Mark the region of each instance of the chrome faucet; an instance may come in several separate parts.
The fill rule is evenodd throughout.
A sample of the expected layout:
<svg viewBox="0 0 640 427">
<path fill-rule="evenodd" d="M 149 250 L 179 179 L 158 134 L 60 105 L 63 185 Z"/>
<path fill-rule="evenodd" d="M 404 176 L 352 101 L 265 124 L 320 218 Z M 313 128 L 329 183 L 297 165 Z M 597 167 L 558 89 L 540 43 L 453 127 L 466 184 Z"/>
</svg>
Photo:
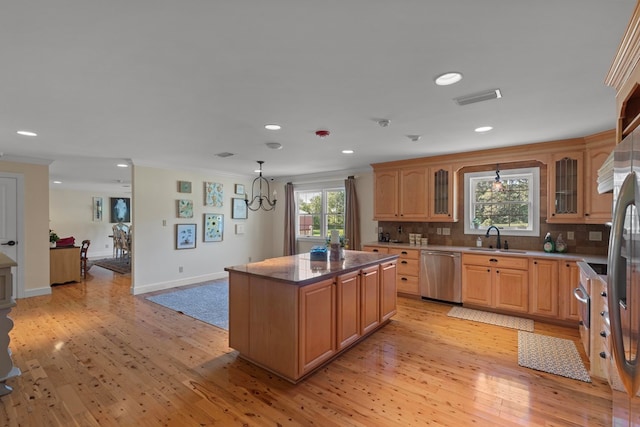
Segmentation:
<svg viewBox="0 0 640 427">
<path fill-rule="evenodd" d="M 496 249 L 501 249 L 501 243 L 500 232 L 498 228 L 494 225 L 488 227 L 485 237 L 489 237 L 491 229 L 495 229 L 497 233 L 497 240 Z"/>
</svg>

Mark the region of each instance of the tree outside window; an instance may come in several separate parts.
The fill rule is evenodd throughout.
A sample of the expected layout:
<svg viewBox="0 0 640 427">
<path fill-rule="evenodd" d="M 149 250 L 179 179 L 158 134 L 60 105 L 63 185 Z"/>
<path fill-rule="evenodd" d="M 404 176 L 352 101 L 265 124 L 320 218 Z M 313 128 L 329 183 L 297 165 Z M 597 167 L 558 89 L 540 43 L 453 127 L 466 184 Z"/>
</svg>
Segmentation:
<svg viewBox="0 0 640 427">
<path fill-rule="evenodd" d="M 301 191 L 296 191 L 298 232 L 298 237 L 315 237 L 325 239 L 330 235 L 330 230 L 338 230 L 342 236 L 344 233 L 344 218 L 345 196 L 344 188 Z"/>
</svg>

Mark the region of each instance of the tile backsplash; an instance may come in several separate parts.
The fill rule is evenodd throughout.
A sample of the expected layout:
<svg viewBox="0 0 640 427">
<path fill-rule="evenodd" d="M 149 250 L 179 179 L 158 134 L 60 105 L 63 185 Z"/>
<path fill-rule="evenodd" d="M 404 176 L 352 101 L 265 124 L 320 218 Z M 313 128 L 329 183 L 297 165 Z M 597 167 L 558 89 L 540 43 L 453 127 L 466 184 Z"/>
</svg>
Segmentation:
<svg viewBox="0 0 640 427">
<path fill-rule="evenodd" d="M 555 241 L 561 232 L 568 248 L 567 253 L 575 253 L 597 255 L 607 255 L 610 228 L 604 225 L 566 224 L 546 224 L 541 217 L 540 237 L 502 236 L 502 241 L 507 240 L 511 249 L 534 250 L 541 250 L 545 234 L 549 231 Z M 420 233 L 424 237 L 428 237 L 430 245 L 442 245 L 472 247 L 476 246 L 477 234 L 465 234 L 463 222 L 451 223 L 393 222 L 378 222 L 379 227 L 382 227 L 384 233 L 389 233 L 390 239 L 409 243 L 409 233 Z M 495 232 L 492 231 L 491 235 L 488 239 L 481 235 L 483 246 L 487 247 L 490 245 L 495 246 L 496 239 Z M 602 240 L 589 240 L 590 232 L 595 232 L 593 238 L 601 233 Z M 439 230 L 449 229 L 449 235 L 436 233 Z M 569 239 L 569 232 L 573 232 L 574 240 Z"/>
</svg>

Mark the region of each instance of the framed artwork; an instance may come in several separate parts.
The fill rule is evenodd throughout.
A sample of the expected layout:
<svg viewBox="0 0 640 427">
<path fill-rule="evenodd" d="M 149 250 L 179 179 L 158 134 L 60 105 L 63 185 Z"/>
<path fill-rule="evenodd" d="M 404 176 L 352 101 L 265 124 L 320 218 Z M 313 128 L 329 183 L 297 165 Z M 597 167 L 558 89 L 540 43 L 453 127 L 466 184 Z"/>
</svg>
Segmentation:
<svg viewBox="0 0 640 427">
<path fill-rule="evenodd" d="M 101 197 L 93 197 L 92 200 L 92 220 L 95 222 L 101 222 L 103 219 L 103 198 Z"/>
<path fill-rule="evenodd" d="M 176 224 L 176 249 L 191 249 L 196 247 L 196 224 Z"/>
<path fill-rule="evenodd" d="M 204 214 L 204 224 L 203 231 L 204 229 L 203 242 L 218 242 L 223 240 L 224 218 L 223 214 Z"/>
<path fill-rule="evenodd" d="M 177 201 L 177 214 L 178 218 L 192 218 L 193 216 L 193 201 L 191 200 L 181 199 Z"/>
<path fill-rule="evenodd" d="M 191 182 L 189 181 L 178 181 L 178 192 L 183 193 L 191 193 L 192 191 L 191 186 Z"/>
<path fill-rule="evenodd" d="M 235 194 L 242 195 L 246 194 L 245 193 L 244 185 L 242 184 L 235 184 Z"/>
<path fill-rule="evenodd" d="M 219 183 L 208 182 L 204 182 L 204 205 L 214 207 L 223 207 L 223 184 Z"/>
<path fill-rule="evenodd" d="M 247 219 L 247 207 L 245 199 L 239 198 L 232 198 L 232 219 Z"/>
<path fill-rule="evenodd" d="M 111 223 L 130 222 L 130 198 L 110 198 L 110 208 L 111 216 L 110 221 Z"/>
</svg>

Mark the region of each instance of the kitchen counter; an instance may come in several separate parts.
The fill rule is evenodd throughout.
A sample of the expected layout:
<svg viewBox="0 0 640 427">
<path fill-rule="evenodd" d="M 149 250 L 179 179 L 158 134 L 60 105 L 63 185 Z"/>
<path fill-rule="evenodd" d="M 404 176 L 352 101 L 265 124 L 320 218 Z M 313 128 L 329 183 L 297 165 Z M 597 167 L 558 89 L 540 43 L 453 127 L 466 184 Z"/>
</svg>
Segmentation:
<svg viewBox="0 0 640 427">
<path fill-rule="evenodd" d="M 492 249 L 484 247 L 480 248 L 442 245 L 411 245 L 407 243 L 399 243 L 374 241 L 363 243 L 363 246 L 376 246 L 394 248 L 401 248 L 423 250 L 433 250 L 448 251 L 464 253 L 487 254 L 494 253 L 500 255 L 507 255 L 511 256 L 545 258 L 575 261 L 584 261 L 590 263 L 607 264 L 607 257 L 603 255 L 596 255 L 572 253 L 549 253 L 542 251 L 514 249 L 503 250 Z"/>
<path fill-rule="evenodd" d="M 380 254 L 366 252 L 345 250 L 344 259 L 337 261 L 311 261 L 309 252 L 291 256 L 268 259 L 263 261 L 224 268 L 228 272 L 248 274 L 254 276 L 267 278 L 301 286 L 354 271 L 384 262 L 397 259 L 398 255 Z"/>
<path fill-rule="evenodd" d="M 309 253 L 270 259 L 264 261 L 224 268 L 229 274 L 229 346 L 238 351 L 239 356 L 289 381 L 296 383 L 389 322 L 390 318 L 396 313 L 396 272 L 398 255 L 355 251 L 345 251 L 345 259 L 338 261 L 311 261 Z"/>
</svg>

